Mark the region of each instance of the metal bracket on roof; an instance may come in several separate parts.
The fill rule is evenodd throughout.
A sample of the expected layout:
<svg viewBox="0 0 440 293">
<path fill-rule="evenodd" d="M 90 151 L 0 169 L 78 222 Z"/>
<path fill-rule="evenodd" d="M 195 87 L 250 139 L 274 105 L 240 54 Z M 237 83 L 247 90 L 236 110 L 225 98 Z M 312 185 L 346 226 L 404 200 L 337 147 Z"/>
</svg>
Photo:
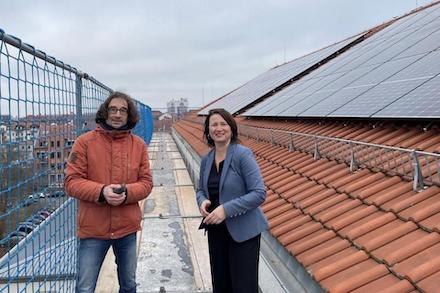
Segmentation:
<svg viewBox="0 0 440 293">
<path fill-rule="evenodd" d="M 420 165 L 417 152 L 415 151 L 412 152 L 413 162 L 413 190 L 416 191 L 424 188 L 423 177 L 423 176 Z"/>
<path fill-rule="evenodd" d="M 289 135 L 290 139 L 289 140 L 289 152 L 291 152 L 295 150 L 295 148 L 293 140 L 293 135 L 291 132 Z"/>
<path fill-rule="evenodd" d="M 355 158 L 355 156 L 352 142 L 349 143 L 350 149 L 350 172 L 352 172 L 358 168 L 358 164 Z"/>
<path fill-rule="evenodd" d="M 315 142 L 314 156 L 314 160 L 319 160 L 321 157 L 319 149 L 318 140 L 318 138 L 316 137 L 314 138 Z"/>
<path fill-rule="evenodd" d="M 274 135 L 273 137 L 274 130 L 270 130 L 270 139 L 271 145 L 274 145 Z"/>
</svg>

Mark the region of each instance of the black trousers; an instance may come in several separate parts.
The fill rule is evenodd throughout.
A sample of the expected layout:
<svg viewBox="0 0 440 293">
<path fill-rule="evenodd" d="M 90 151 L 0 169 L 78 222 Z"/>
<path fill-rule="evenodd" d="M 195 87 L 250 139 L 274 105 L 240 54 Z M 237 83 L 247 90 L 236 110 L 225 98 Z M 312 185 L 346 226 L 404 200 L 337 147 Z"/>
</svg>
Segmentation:
<svg viewBox="0 0 440 293">
<path fill-rule="evenodd" d="M 259 261 L 260 239 L 261 235 L 258 235 L 246 241 L 240 243 L 233 240 L 227 229 L 226 224 L 224 223 L 209 228 L 208 233 L 208 242 L 210 257 L 211 271 L 213 290 L 214 293 L 258 293 L 258 267 Z"/>
</svg>

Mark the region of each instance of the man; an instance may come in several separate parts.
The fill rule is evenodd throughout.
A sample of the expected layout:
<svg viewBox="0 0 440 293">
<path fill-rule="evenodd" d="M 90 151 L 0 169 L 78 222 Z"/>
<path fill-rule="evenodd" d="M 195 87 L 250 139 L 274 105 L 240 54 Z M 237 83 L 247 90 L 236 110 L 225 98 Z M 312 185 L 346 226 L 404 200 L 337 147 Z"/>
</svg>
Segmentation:
<svg viewBox="0 0 440 293">
<path fill-rule="evenodd" d="M 77 287 L 75 292 L 94 292 L 99 272 L 105 256 L 110 246 L 112 246 L 116 259 L 120 292 L 136 292 L 135 274 L 136 270 L 136 233 L 140 228 L 142 215 L 138 202 L 148 196 L 153 186 L 146 143 L 140 138 L 130 132 L 139 120 L 139 114 L 133 101 L 128 95 L 120 92 L 113 92 L 100 107 L 96 114 L 96 129 L 80 136 L 76 139 L 68 160 L 64 184 L 67 193 L 78 200 L 79 204 L 77 219 L 78 226 L 77 233 L 79 238 Z"/>
</svg>

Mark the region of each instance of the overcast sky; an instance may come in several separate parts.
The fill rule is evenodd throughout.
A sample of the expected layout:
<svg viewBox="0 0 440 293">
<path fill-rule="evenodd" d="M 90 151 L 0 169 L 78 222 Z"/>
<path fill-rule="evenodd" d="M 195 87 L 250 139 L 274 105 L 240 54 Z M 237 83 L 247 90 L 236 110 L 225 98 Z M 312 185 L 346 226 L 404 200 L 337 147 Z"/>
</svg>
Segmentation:
<svg viewBox="0 0 440 293">
<path fill-rule="evenodd" d="M 51 0 L 28 1 L 22 0 L 3 0 L 0 7 L 0 28 L 42 51 L 92 76 L 115 90 L 122 90 L 154 108 L 165 107 L 168 100 L 175 98 L 188 98 L 190 107 L 197 107 L 225 94 L 260 74 L 275 66 L 346 38 L 410 11 L 418 6 L 428 4 L 432 1 L 414 0 L 223 0 L 141 0 L 135 1 Z"/>
</svg>

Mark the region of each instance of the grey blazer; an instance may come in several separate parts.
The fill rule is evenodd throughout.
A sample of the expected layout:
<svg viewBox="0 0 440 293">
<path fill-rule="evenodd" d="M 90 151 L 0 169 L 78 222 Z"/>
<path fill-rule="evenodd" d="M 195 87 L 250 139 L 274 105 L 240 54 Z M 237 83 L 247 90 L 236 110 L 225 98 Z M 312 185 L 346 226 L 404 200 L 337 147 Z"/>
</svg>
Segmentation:
<svg viewBox="0 0 440 293">
<path fill-rule="evenodd" d="M 243 242 L 259 234 L 268 228 L 268 222 L 259 206 L 264 202 L 266 195 L 266 189 L 258 166 L 251 150 L 239 144 L 231 144 L 228 147 L 220 179 L 219 194 L 219 202 L 224 208 L 227 216 L 225 220 L 228 230 L 234 240 L 238 242 Z M 199 186 L 196 194 L 197 202 L 199 207 L 204 200 L 208 199 L 208 189 L 207 185 L 208 179 L 215 157 L 215 151 L 213 148 L 207 155 L 203 157 L 201 162 Z"/>
</svg>

